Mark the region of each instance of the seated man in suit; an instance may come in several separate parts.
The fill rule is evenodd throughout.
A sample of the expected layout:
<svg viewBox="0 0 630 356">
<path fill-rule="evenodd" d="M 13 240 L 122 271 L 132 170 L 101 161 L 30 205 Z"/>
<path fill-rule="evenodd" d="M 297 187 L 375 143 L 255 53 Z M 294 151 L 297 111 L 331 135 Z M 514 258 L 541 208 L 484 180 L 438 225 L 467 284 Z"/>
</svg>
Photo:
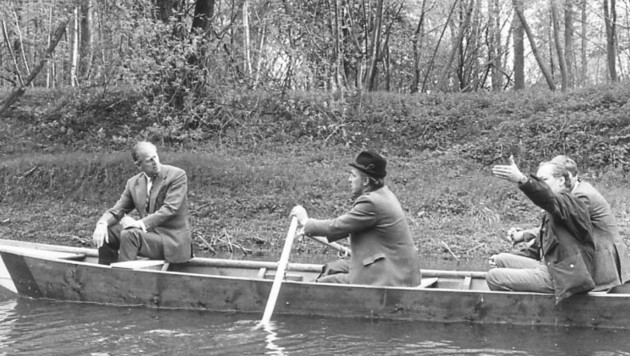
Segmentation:
<svg viewBox="0 0 630 356">
<path fill-rule="evenodd" d="M 542 162 L 535 176 L 526 176 L 520 171 L 511 158 L 510 165 L 498 165 L 493 167 L 493 174 L 498 177 L 518 184 L 519 189 L 534 203 L 546 211 L 536 237 L 539 248 L 539 259 L 523 258 L 514 265 L 491 269 L 485 277 L 490 290 L 542 292 L 555 293 L 557 303 L 574 294 L 588 292 L 596 286 L 593 279 L 595 247 L 592 225 L 587 204 L 571 193 L 571 183 L 568 172 L 564 166 L 551 162 Z"/>
<path fill-rule="evenodd" d="M 175 263 L 185 262 L 192 257 L 191 242 L 191 233 L 188 218 L 187 193 L 187 175 L 181 168 L 160 164 L 156 148 L 152 143 L 144 141 L 136 144 L 131 151 L 133 161 L 141 172 L 128 180 L 124 191 L 116 204 L 101 216 L 96 225 L 93 235 L 93 240 L 99 250 L 99 264 L 108 264 L 136 259 L 138 255 L 152 259 L 164 260 Z M 126 214 L 135 209 L 141 218 L 136 220 Z"/>
<path fill-rule="evenodd" d="M 595 247 L 593 258 L 594 265 L 593 276 L 596 286 L 595 290 L 606 290 L 630 280 L 630 259 L 627 248 L 620 235 L 618 225 L 609 204 L 601 194 L 589 183 L 579 179 L 577 166 L 574 160 L 564 155 L 560 155 L 553 158 L 550 162 L 560 165 L 568 171 L 571 189 L 571 194 L 580 200 L 586 205 L 593 229 L 593 239 Z M 522 257 L 537 259 L 540 257 L 539 246 L 535 239 L 539 233 L 539 229 L 535 228 L 527 230 L 512 229 L 508 230 L 508 238 L 515 243 L 529 241 L 527 246 L 514 254 L 502 253 L 491 257 L 491 264 L 497 267 L 511 267 L 518 266 L 523 263 L 528 264 L 532 262 Z"/>
<path fill-rule="evenodd" d="M 327 283 L 344 283 L 383 286 L 419 286 L 421 279 L 418 253 L 413 243 L 405 215 L 396 196 L 383 184 L 386 173 L 386 160 L 378 154 L 371 152 L 361 152 L 354 163 L 350 163 L 351 170 L 349 179 L 353 196 L 355 200 L 351 210 L 337 218 L 328 220 L 320 220 L 309 218 L 303 206 L 296 206 L 290 214 L 298 218 L 298 226 L 303 227 L 305 235 L 315 235 L 326 236 L 330 242 L 350 236 L 351 258 L 349 263 L 345 260 L 337 261 L 332 268 L 325 268 L 323 275 L 316 281 Z"/>
</svg>

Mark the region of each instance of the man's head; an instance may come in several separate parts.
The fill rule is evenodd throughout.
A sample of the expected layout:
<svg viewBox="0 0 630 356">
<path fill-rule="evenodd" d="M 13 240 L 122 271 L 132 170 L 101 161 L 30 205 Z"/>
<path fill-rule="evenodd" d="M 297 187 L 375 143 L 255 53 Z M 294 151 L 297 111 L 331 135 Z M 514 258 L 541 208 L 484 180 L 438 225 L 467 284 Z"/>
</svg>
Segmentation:
<svg viewBox="0 0 630 356">
<path fill-rule="evenodd" d="M 381 188 L 384 184 L 384 179 L 387 173 L 386 170 L 386 160 L 381 156 L 376 153 L 368 151 L 362 151 L 357 157 L 355 162 L 348 164 L 352 167 L 349 179 L 351 186 L 353 197 L 357 197 L 364 193 Z"/>
<path fill-rule="evenodd" d="M 549 162 L 557 164 L 564 167 L 569 173 L 571 181 L 571 185 L 572 187 L 577 183 L 578 179 L 578 170 L 576 162 L 572 159 L 567 156 L 563 155 L 559 155 L 555 157 Z"/>
<path fill-rule="evenodd" d="M 537 174 L 537 177 L 545 182 L 550 188 L 554 193 L 559 193 L 565 190 L 571 190 L 571 184 L 570 175 L 568 171 L 565 167 L 553 162 L 549 161 L 547 162 L 542 162 L 539 167 Z"/>
<path fill-rule="evenodd" d="M 157 152 L 156 146 L 149 142 L 145 141 L 141 141 L 134 146 L 131 151 L 132 157 L 136 166 L 149 177 L 155 177 L 156 174 L 160 172 L 161 166 Z"/>
</svg>

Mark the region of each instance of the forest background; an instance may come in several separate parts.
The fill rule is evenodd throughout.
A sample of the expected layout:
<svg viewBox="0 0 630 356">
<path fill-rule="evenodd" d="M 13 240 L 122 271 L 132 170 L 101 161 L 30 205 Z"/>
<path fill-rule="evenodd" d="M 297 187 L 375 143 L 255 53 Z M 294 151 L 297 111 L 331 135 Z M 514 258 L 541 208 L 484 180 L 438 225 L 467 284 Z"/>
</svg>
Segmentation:
<svg viewBox="0 0 630 356">
<path fill-rule="evenodd" d="M 512 248 L 503 238 L 508 227 L 537 225 L 539 210 L 512 185 L 492 177 L 491 165 L 505 163 L 512 154 L 523 171 L 534 173 L 539 162 L 564 153 L 577 160 L 583 178 L 593 183 L 611 203 L 626 243 L 630 237 L 630 196 L 628 189 L 630 114 L 630 1 L 602 0 L 231 0 L 5 0 L 0 3 L 1 39 L 0 54 L 0 233 L 3 238 L 72 245 L 89 245 L 96 218 L 117 200 L 127 178 L 136 173 L 129 154 L 130 147 L 141 138 L 158 144 L 162 162 L 184 168 L 188 173 L 191 218 L 196 255 L 273 258 L 282 247 L 291 207 L 302 203 L 314 218 L 336 217 L 351 207 L 347 165 L 361 149 L 380 151 L 389 160 L 387 183 L 402 201 L 419 253 L 456 260 L 482 257 Z M 307 239 L 295 244 L 293 257 L 319 260 L 335 252 Z"/>
</svg>

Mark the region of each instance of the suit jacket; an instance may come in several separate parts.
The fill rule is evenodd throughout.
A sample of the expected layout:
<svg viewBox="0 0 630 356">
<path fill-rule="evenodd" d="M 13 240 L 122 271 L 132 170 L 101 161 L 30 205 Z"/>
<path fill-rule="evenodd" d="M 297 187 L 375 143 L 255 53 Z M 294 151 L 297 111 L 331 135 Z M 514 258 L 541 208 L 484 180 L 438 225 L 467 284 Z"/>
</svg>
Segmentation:
<svg viewBox="0 0 630 356">
<path fill-rule="evenodd" d="M 603 196 L 588 182 L 580 181 L 571 193 L 586 205 L 593 229 L 594 254 L 593 259 L 593 278 L 596 285 L 595 290 L 605 290 L 626 282 L 630 279 L 630 258 L 627 247 L 621 238 L 616 220 L 609 205 Z M 540 258 L 539 251 L 540 247 L 538 242 L 521 250 L 517 254 L 532 258 Z M 537 229 L 532 229 L 531 232 L 537 232 Z"/>
<path fill-rule="evenodd" d="M 127 182 L 123 193 L 115 205 L 102 216 L 100 220 L 106 221 L 108 225 L 112 225 L 121 220 L 124 215 L 135 209 L 139 214 L 148 232 L 154 232 L 162 237 L 166 261 L 176 263 L 185 262 L 191 258 L 191 233 L 188 218 L 187 189 L 187 177 L 185 171 L 179 168 L 163 164 L 160 171 L 154 181 L 150 194 L 147 198 L 147 178 L 142 172 L 130 178 Z"/>
<path fill-rule="evenodd" d="M 607 289 L 626 282 L 630 279 L 630 260 L 627 247 L 621 238 L 616 220 L 608 203 L 605 199 L 592 185 L 587 182 L 580 181 L 572 193 L 587 206 L 589 214 L 593 227 L 593 237 L 595 246 L 594 265 L 594 273 L 593 277 L 598 289 Z"/>
<path fill-rule="evenodd" d="M 413 243 L 405 215 L 395 195 L 386 186 L 374 191 L 366 193 L 357 198 L 349 212 L 335 219 L 325 220 L 309 219 L 304 228 L 305 234 L 326 236 L 330 242 L 350 236 L 351 258 L 349 276 L 350 283 L 380 286 L 416 286 L 420 284 L 421 278 L 418 253 Z"/>
<path fill-rule="evenodd" d="M 595 286 L 592 275 L 594 270 L 593 258 L 594 254 L 593 229 L 588 211 L 588 207 L 570 192 L 553 193 L 547 184 L 532 175 L 525 184 L 519 184 L 519 188 L 529 197 L 531 201 L 546 211 L 538 237 L 541 250 L 542 261 L 546 264 L 552 279 L 557 302 L 577 293 L 582 293 L 592 290 Z"/>
</svg>

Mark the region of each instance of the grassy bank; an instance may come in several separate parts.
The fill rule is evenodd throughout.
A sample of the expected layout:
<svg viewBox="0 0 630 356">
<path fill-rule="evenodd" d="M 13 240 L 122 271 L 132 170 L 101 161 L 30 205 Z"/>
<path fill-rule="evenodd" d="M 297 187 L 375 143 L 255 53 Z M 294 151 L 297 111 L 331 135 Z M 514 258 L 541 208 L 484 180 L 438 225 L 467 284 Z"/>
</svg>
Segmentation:
<svg viewBox="0 0 630 356">
<path fill-rule="evenodd" d="M 329 120 L 338 120 L 336 129 L 332 121 L 314 122 L 311 116 L 299 112 L 312 98 L 296 98 L 291 114 L 265 115 L 223 127 L 220 132 L 208 131 L 204 140 L 158 140 L 162 162 L 185 168 L 189 178 L 189 198 L 196 254 L 245 256 L 243 251 L 270 257 L 280 251 L 289 221 L 288 213 L 295 204 L 303 204 L 311 216 L 319 218 L 335 217 L 350 208 L 348 164 L 363 147 L 380 150 L 389 160 L 387 184 L 397 195 L 406 211 L 415 241 L 422 254 L 447 258 L 482 258 L 511 247 L 501 239 L 509 227 L 537 225 L 538 210 L 515 187 L 490 176 L 491 166 L 514 154 L 526 170 L 534 170 L 536 162 L 563 153 L 576 157 L 586 179 L 593 183 L 611 203 L 626 239 L 630 237 L 630 217 L 625 136 L 629 126 L 627 114 L 629 93 L 625 87 L 612 87 L 600 92 L 590 90 L 547 97 L 533 93 L 489 95 L 428 96 L 417 99 L 378 94 L 362 101 L 363 115 L 351 114 L 358 104 L 348 99 L 348 113 L 341 118 L 333 115 Z M 66 93 L 33 93 L 0 124 L 2 139 L 0 173 L 3 194 L 0 198 L 0 232 L 4 238 L 82 246 L 90 237 L 97 217 L 117 200 L 127 178 L 136 173 L 126 149 L 140 136 L 160 131 L 145 121 L 135 119 L 126 112 L 134 106 L 118 93 L 89 100 Z M 294 254 L 305 258 L 325 252 L 330 260 L 335 253 L 308 239 L 295 244 Z"/>
</svg>

